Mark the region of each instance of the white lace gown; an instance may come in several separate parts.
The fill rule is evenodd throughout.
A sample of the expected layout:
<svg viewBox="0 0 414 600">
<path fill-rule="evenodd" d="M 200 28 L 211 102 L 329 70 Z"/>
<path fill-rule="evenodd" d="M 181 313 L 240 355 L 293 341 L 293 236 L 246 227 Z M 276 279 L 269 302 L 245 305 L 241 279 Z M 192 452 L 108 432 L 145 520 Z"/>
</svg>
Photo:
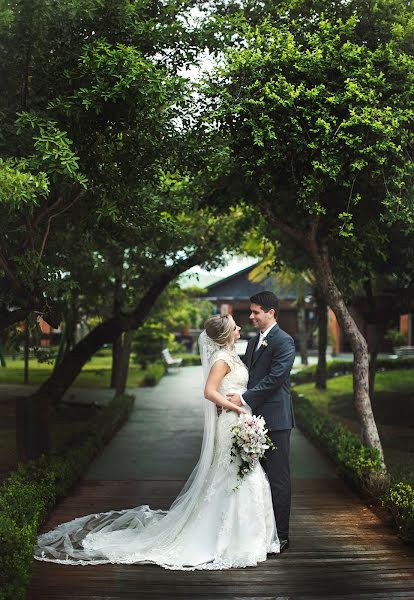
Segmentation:
<svg viewBox="0 0 414 600">
<path fill-rule="evenodd" d="M 217 420 L 217 425 L 213 458 L 198 498 L 193 498 L 187 513 L 174 516 L 174 506 L 168 511 L 152 510 L 146 505 L 130 509 L 84 516 L 64 524 L 49 532 L 39 536 L 35 554 L 35 559 L 66 564 L 153 563 L 168 569 L 180 570 L 213 569 L 254 566 L 259 562 L 265 561 L 268 553 L 279 553 L 279 545 L 268 478 L 259 463 L 241 482 L 238 478 L 238 463 L 231 461 L 230 451 L 232 443 L 231 426 L 237 422 L 238 416 L 234 411 L 223 411 Z M 223 359 L 230 367 L 230 372 L 224 377 L 219 391 L 224 394 L 231 392 L 242 392 L 247 388 L 248 373 L 245 366 L 235 352 L 220 350 L 214 354 L 213 361 Z"/>
</svg>

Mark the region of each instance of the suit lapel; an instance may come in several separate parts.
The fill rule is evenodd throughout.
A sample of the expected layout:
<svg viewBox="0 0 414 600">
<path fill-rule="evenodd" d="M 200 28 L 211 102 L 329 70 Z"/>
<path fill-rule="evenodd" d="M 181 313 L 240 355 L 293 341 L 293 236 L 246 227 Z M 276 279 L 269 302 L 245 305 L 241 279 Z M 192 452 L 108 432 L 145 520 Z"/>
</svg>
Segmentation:
<svg viewBox="0 0 414 600">
<path fill-rule="evenodd" d="M 252 356 L 251 361 L 249 364 L 249 369 L 253 366 L 260 357 L 262 354 L 266 346 L 261 346 L 259 350 L 256 351 L 253 349 L 253 353 Z M 276 324 L 267 335 L 265 339 L 267 341 L 271 339 L 276 333 L 279 328 L 280 327 Z M 253 348 L 254 348 L 255 348 L 257 344 L 259 338 L 259 334 L 255 340 L 255 344 Z"/>
<path fill-rule="evenodd" d="M 261 346 L 259 350 L 253 352 L 252 360 L 250 364 L 250 367 L 252 367 L 256 362 L 263 352 L 265 347 L 266 346 Z"/>
<path fill-rule="evenodd" d="M 255 353 L 255 349 L 259 338 L 259 334 L 257 334 L 255 338 L 251 338 L 253 339 L 249 342 L 249 345 L 247 351 L 246 363 L 249 369 L 250 367 Z"/>
</svg>

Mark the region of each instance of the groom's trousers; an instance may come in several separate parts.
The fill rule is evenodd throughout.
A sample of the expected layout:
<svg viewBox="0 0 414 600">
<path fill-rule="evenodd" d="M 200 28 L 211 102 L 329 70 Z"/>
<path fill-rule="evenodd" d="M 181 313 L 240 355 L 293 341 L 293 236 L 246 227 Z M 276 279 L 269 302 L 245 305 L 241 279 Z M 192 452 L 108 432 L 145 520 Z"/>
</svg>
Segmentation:
<svg viewBox="0 0 414 600">
<path fill-rule="evenodd" d="M 289 454 L 291 429 L 286 430 L 274 431 L 269 431 L 268 434 L 277 450 L 266 450 L 264 465 L 270 484 L 274 511 L 278 535 L 281 540 L 288 539 L 289 533 L 289 525 L 291 501 L 291 488 L 290 471 Z"/>
</svg>

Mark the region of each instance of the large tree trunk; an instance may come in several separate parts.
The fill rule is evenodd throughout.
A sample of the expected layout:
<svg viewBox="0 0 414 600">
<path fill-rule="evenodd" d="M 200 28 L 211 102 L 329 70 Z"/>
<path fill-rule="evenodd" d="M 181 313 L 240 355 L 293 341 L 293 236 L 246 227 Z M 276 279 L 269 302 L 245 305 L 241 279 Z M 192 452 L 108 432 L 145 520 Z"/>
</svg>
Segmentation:
<svg viewBox="0 0 414 600">
<path fill-rule="evenodd" d="M 315 291 L 316 309 L 318 328 L 318 360 L 315 385 L 317 389 L 326 389 L 327 371 L 327 363 L 326 358 L 328 335 L 328 307 L 320 290 L 317 288 Z"/>
<path fill-rule="evenodd" d="M 66 343 L 64 349 L 63 357 L 68 354 L 75 344 L 75 339 L 76 329 L 77 323 L 79 319 L 78 308 L 75 301 L 72 299 L 67 309 L 66 318 L 65 337 Z"/>
<path fill-rule="evenodd" d="M 116 388 L 117 373 L 120 365 L 123 346 L 122 341 L 122 334 L 112 343 L 112 358 L 111 375 L 110 388 Z"/>
<path fill-rule="evenodd" d="M 29 384 L 29 367 L 30 335 L 28 319 L 25 321 L 24 338 L 24 384 Z"/>
<path fill-rule="evenodd" d="M 58 349 L 55 360 L 54 365 L 54 369 L 56 369 L 57 365 L 61 362 L 65 353 L 66 343 L 66 327 L 62 325 L 61 332 L 61 336 Z"/>
<path fill-rule="evenodd" d="M 306 312 L 304 300 L 298 304 L 298 309 L 297 313 L 298 317 L 298 326 L 299 342 L 299 346 L 301 358 L 301 364 L 307 366 L 308 364 L 308 352 L 307 348 L 308 338 L 306 327 Z"/>
<path fill-rule="evenodd" d="M 133 329 L 121 335 L 121 349 L 119 357 L 118 365 L 118 369 L 116 374 L 115 387 L 117 395 L 122 395 L 125 391 L 129 368 L 129 364 L 131 352 L 131 347 L 133 335 Z"/>
<path fill-rule="evenodd" d="M 110 388 L 116 388 L 117 374 L 123 346 L 122 341 L 122 336 L 118 336 L 112 345 L 112 366 Z M 121 313 L 122 303 L 122 278 L 118 270 L 115 279 L 113 308 L 113 313 L 114 317 L 118 317 Z"/>
<path fill-rule="evenodd" d="M 4 346 L 2 339 L 0 337 L 0 364 L 2 367 L 6 367 L 5 353 Z"/>
<path fill-rule="evenodd" d="M 157 278 L 137 305 L 132 313 L 122 314 L 118 318 L 113 317 L 97 326 L 72 349 L 55 368 L 49 378 L 29 397 L 21 405 L 17 423 L 25 423 L 25 427 L 21 430 L 17 426 L 17 446 L 20 451 L 20 460 L 37 458 L 43 453 L 47 454 L 50 450 L 49 417 L 49 408 L 51 404 L 56 404 L 80 373 L 85 363 L 106 343 L 112 343 L 124 332 L 139 328 L 144 322 L 152 308 L 155 301 L 173 279 L 199 261 L 194 257 L 176 264 L 167 270 Z M 36 418 L 32 418 L 35 412 Z"/>
<path fill-rule="evenodd" d="M 315 238 L 308 239 L 309 248 L 317 270 L 318 281 L 327 302 L 335 314 L 339 324 L 350 342 L 354 357 L 353 383 L 355 406 L 361 426 L 361 437 L 364 444 L 377 449 L 381 456 L 384 472 L 386 470 L 383 451 L 371 405 L 369 393 L 369 360 L 367 343 L 352 317 L 334 280 L 327 246 L 323 244 L 318 244 Z"/>
<path fill-rule="evenodd" d="M 374 393 L 375 387 L 375 379 L 377 371 L 378 365 L 378 356 L 385 333 L 386 329 L 383 325 L 376 325 L 374 329 L 374 333 L 372 345 L 370 351 L 369 378 L 369 390 L 370 398 L 372 398 Z"/>
</svg>

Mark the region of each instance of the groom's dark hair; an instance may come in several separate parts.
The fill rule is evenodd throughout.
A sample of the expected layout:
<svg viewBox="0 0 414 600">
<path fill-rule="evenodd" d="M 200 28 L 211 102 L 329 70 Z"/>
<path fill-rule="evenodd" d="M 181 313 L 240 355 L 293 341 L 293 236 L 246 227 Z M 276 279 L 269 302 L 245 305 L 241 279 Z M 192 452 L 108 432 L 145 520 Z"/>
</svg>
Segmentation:
<svg viewBox="0 0 414 600">
<path fill-rule="evenodd" d="M 250 302 L 259 305 L 267 313 L 270 309 L 274 309 L 275 313 L 275 317 L 277 317 L 279 310 L 279 300 L 276 295 L 272 292 L 268 291 L 264 291 L 256 294 L 250 297 Z"/>
</svg>

